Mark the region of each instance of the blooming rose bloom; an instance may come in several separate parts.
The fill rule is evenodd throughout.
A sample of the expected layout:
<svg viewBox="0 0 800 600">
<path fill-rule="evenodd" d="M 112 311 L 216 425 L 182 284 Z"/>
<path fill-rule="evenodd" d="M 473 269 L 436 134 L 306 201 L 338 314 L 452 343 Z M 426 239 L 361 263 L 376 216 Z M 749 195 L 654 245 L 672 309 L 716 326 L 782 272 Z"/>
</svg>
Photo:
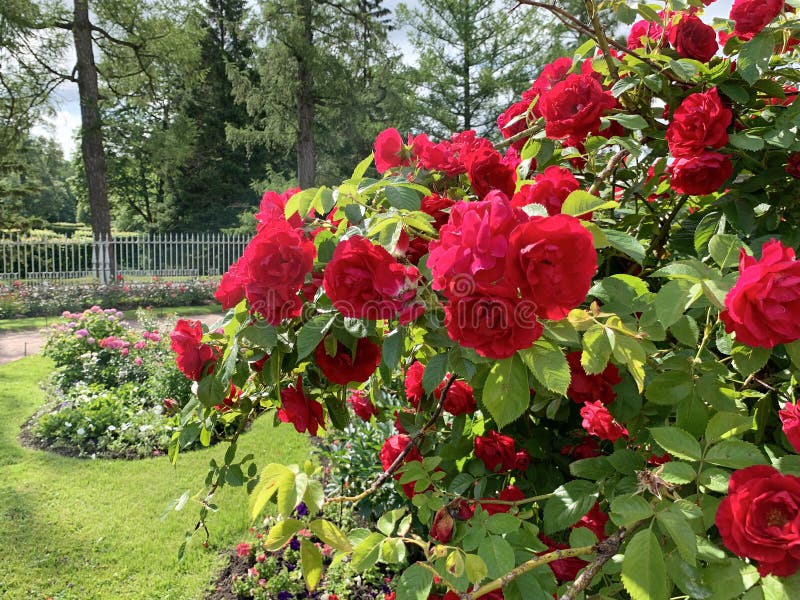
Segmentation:
<svg viewBox="0 0 800 600">
<path fill-rule="evenodd" d="M 669 29 L 669 41 L 681 57 L 693 59 L 703 62 L 708 62 L 716 53 L 719 47 L 717 42 L 715 30 L 710 26 L 702 22 L 696 15 L 684 14 L 676 26 Z"/>
<path fill-rule="evenodd" d="M 717 88 L 713 88 L 707 92 L 692 94 L 683 100 L 680 106 L 675 111 L 672 122 L 668 125 L 666 136 L 670 151 L 675 158 L 688 158 L 700 155 L 709 147 L 714 148 L 720 148 L 728 143 L 729 137 L 726 131 L 732 120 L 732 112 L 723 105 L 718 94 Z"/>
<path fill-rule="evenodd" d="M 643 38 L 648 38 L 655 42 L 661 39 L 663 32 L 663 27 L 659 24 L 655 22 L 644 20 L 640 20 L 633 23 L 627 39 L 627 47 L 631 50 L 636 50 L 644 47 L 644 43 Z"/>
<path fill-rule="evenodd" d="M 516 180 L 516 171 L 515 166 L 504 163 L 502 155 L 487 140 L 482 144 L 466 153 L 462 152 L 461 156 L 466 168 L 473 190 L 479 199 L 483 199 L 493 190 L 499 190 L 508 197 L 512 196 L 515 190 Z"/>
<path fill-rule="evenodd" d="M 325 429 L 322 405 L 318 402 L 310 399 L 305 396 L 302 386 L 302 378 L 298 376 L 295 386 L 282 389 L 281 393 L 282 408 L 277 411 L 278 418 L 284 423 L 291 422 L 299 434 L 308 431 L 312 435 L 317 435 L 318 427 Z"/>
<path fill-rule="evenodd" d="M 522 100 L 513 104 L 497 118 L 497 125 L 504 138 L 508 139 L 523 132 L 528 126 L 526 115 L 532 103 L 528 100 Z M 523 137 L 511 145 L 521 151 L 527 139 Z"/>
<path fill-rule="evenodd" d="M 722 500 L 716 513 L 715 522 L 725 546 L 738 556 L 758 561 L 758 571 L 763 576 L 770 574 L 784 578 L 795 573 L 800 566 L 800 478 L 789 475 L 783 475 L 771 466 L 756 465 L 733 472 L 729 480 L 728 495 Z"/>
<path fill-rule="evenodd" d="M 429 244 L 430 253 L 427 265 L 433 273 L 433 289 L 446 291 L 449 296 L 474 291 L 475 283 L 493 283 L 503 276 L 509 236 L 515 227 L 526 220 L 525 214 L 519 209 L 514 209 L 506 198 L 494 194 L 485 200 L 477 202 L 458 202 L 452 205 L 448 222 L 440 230 L 440 237 Z M 448 289 L 453 282 L 455 289 Z"/>
<path fill-rule="evenodd" d="M 523 186 L 515 193 L 511 199 L 512 206 L 521 208 L 534 203 L 545 207 L 549 215 L 560 214 L 562 205 L 571 192 L 579 189 L 580 185 L 570 170 L 553 165 L 546 168 L 543 173 L 539 174 L 534 178 L 535 184 L 528 184 Z M 588 217 L 591 218 L 591 212 Z"/>
<path fill-rule="evenodd" d="M 414 266 L 404 266 L 389 254 L 382 246 L 377 246 L 362 236 L 353 236 L 337 245 L 324 273 L 323 287 L 336 308 L 346 317 L 373 319 L 392 319 L 412 305 L 415 298 L 419 272 Z"/>
<path fill-rule="evenodd" d="M 593 506 L 573 527 L 573 529 L 583 527 L 587 528 L 595 534 L 599 541 L 608 537 L 605 533 L 605 528 L 610 516 L 600 509 L 600 505 L 596 502 Z"/>
<path fill-rule="evenodd" d="M 381 174 L 392 168 L 409 164 L 401 156 L 403 148 L 403 140 L 398 130 L 393 128 L 388 128 L 377 135 L 374 145 L 375 164 L 376 170 Z"/>
<path fill-rule="evenodd" d="M 559 320 L 584 301 L 597 267 L 597 256 L 592 235 L 575 217 L 560 214 L 546 217 L 535 217 L 514 229 L 509 240 L 505 274 L 510 283 L 519 287 L 523 298 L 531 302 L 537 315 L 550 319 Z"/>
<path fill-rule="evenodd" d="M 786 172 L 791 176 L 796 179 L 800 179 L 800 152 L 796 152 L 789 156 L 786 167 Z"/>
<path fill-rule="evenodd" d="M 326 378 L 334 384 L 345 385 L 351 382 L 364 382 L 374 373 L 381 360 L 381 347 L 366 338 L 360 338 L 357 343 L 354 357 L 346 346 L 337 340 L 336 345 L 336 353 L 333 357 L 327 353 L 324 340 L 318 345 L 315 351 L 315 359 Z"/>
<path fill-rule="evenodd" d="M 547 564 L 550 568 L 559 582 L 569 582 L 574 580 L 582 568 L 589 563 L 577 557 L 570 557 L 553 561 Z M 569 548 L 569 544 L 561 544 L 551 539 L 543 534 L 539 534 L 539 539 L 548 546 L 548 550 L 540 554 L 546 554 L 556 550 Z"/>
<path fill-rule="evenodd" d="M 782 423 L 782 430 L 797 453 L 800 453 L 800 408 L 795 404 L 787 403 L 783 409 L 779 411 L 779 416 Z"/>
<path fill-rule="evenodd" d="M 472 348 L 481 356 L 498 359 L 507 358 L 519 350 L 528 348 L 542 335 L 543 327 L 537 320 L 535 311 L 536 307 L 530 302 L 519 302 L 516 290 L 496 285 L 485 289 L 480 287 L 474 292 L 467 291 L 464 296 L 453 294 L 445 307 L 445 319 L 444 323 L 450 338 L 465 347 Z"/>
<path fill-rule="evenodd" d="M 540 105 L 538 100 L 543 94 L 547 92 L 557 83 L 564 80 L 571 69 L 573 64 L 572 58 L 566 57 L 561 57 L 550 63 L 544 66 L 541 73 L 531 86 L 531 88 L 522 94 L 522 100 L 530 104 L 533 103 L 531 110 L 532 114 L 537 118 L 542 116 Z"/>
<path fill-rule="evenodd" d="M 443 409 L 455 416 L 474 413 L 477 408 L 472 386 L 460 380 L 456 380 L 450 387 L 443 405 Z M 439 400 L 446 384 L 444 380 L 434 391 L 434 397 Z"/>
<path fill-rule="evenodd" d="M 585 436 L 577 445 L 568 445 L 563 447 L 560 452 L 563 455 L 572 457 L 577 460 L 588 458 L 596 457 L 601 455 L 599 443 L 594 437 Z"/>
<path fill-rule="evenodd" d="M 739 260 L 740 276 L 725 298 L 725 309 L 720 315 L 728 333 L 736 332 L 736 340 L 749 346 L 771 348 L 778 344 L 791 342 L 800 339 L 800 263 L 796 259 L 794 250 L 775 240 L 763 244 L 761 260 L 756 260 L 741 249 Z"/>
<path fill-rule="evenodd" d="M 203 335 L 201 322 L 197 320 L 192 321 L 179 319 L 170 335 L 172 349 L 176 354 L 176 363 L 180 371 L 184 373 L 190 380 L 199 381 L 206 372 L 213 371 L 213 364 L 209 365 L 211 361 L 216 361 L 219 355 L 218 349 L 201 341 Z"/>
<path fill-rule="evenodd" d="M 557 83 L 547 92 L 541 96 L 538 105 L 545 120 L 547 137 L 553 139 L 569 138 L 573 140 L 582 141 L 591 133 L 599 130 L 601 116 L 608 110 L 616 106 L 616 100 L 609 92 L 604 91 L 600 83 L 591 75 L 571 74 L 564 80 Z"/>
<path fill-rule="evenodd" d="M 515 486 L 511 485 L 501 491 L 498 496 L 498 499 L 508 502 L 516 502 L 525 499 L 525 493 Z M 487 499 L 481 499 L 480 506 L 491 515 L 499 513 L 508 513 L 513 506 L 510 504 L 499 504 L 484 501 Z"/>
<path fill-rule="evenodd" d="M 417 410 L 425 393 L 422 383 L 425 367 L 422 363 L 416 361 L 407 369 L 404 385 L 407 399 L 412 406 Z"/>
<path fill-rule="evenodd" d="M 353 390 L 347 401 L 351 406 L 356 415 L 365 422 L 369 421 L 371 417 L 378 414 L 377 409 L 364 390 Z"/>
<path fill-rule="evenodd" d="M 733 166 L 729 156 L 710 151 L 706 151 L 696 157 L 688 158 L 678 158 L 667 168 L 670 175 L 670 185 L 676 193 L 700 196 L 713 193 L 718 190 L 733 173 Z"/>
<path fill-rule="evenodd" d="M 259 211 L 255 216 L 258 222 L 257 226 L 258 230 L 275 220 L 285 220 L 285 207 L 288 201 L 292 196 L 301 191 L 300 187 L 286 189 L 282 194 L 272 191 L 266 191 L 263 196 L 259 207 Z M 289 219 L 289 223 L 296 228 L 301 227 L 303 223 L 302 219 L 298 213 L 294 213 Z"/>
<path fill-rule="evenodd" d="M 604 405 L 599 401 L 585 403 L 579 411 L 582 418 L 582 426 L 589 434 L 594 435 L 601 439 L 614 442 L 623 437 L 627 438 L 628 432 L 626 428 L 617 423 Z"/>
<path fill-rule="evenodd" d="M 227 310 L 236 306 L 239 302 L 245 298 L 244 283 L 244 275 L 240 269 L 241 257 L 230 266 L 222 276 L 218 287 L 214 294 L 215 299 L 222 305 L 223 310 Z"/>
<path fill-rule="evenodd" d="M 735 22 L 734 34 L 744 39 L 751 39 L 768 25 L 773 19 L 779 15 L 785 4 L 784 0 L 734 0 L 730 13 L 729 18 Z"/>
<path fill-rule="evenodd" d="M 506 472 L 515 468 L 516 460 L 516 451 L 515 442 L 513 438 L 501 434 L 494 430 L 489 430 L 485 436 L 476 436 L 474 442 L 475 456 L 481 460 L 490 472 L 497 470 L 500 472 Z"/>
<path fill-rule="evenodd" d="M 609 362 L 602 373 L 590 375 L 586 373 L 581 363 L 581 351 L 567 353 L 566 357 L 570 368 L 571 380 L 567 393 L 568 397 L 578 404 L 599 400 L 605 405 L 612 403 L 617 396 L 612 387 L 623 381 L 616 366 Z"/>
<path fill-rule="evenodd" d="M 272 325 L 279 325 L 283 319 L 299 316 L 302 308 L 302 301 L 298 295 L 307 274 L 311 272 L 316 254 L 315 244 L 299 230 L 294 228 L 284 220 L 273 220 L 259 231 L 246 248 L 237 269 L 243 283 L 244 291 L 252 312 L 259 313 Z"/>
</svg>

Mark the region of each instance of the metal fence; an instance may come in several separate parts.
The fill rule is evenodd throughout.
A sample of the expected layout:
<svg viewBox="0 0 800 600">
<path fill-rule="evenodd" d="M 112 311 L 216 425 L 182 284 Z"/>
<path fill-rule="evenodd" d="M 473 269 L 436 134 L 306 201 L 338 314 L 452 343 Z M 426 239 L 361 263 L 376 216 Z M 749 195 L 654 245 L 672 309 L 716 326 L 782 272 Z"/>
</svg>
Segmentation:
<svg viewBox="0 0 800 600">
<path fill-rule="evenodd" d="M 115 257 L 116 272 L 124 276 L 197 276 L 220 275 L 241 256 L 251 236 L 246 234 L 232 234 L 176 233 L 172 234 L 146 234 L 117 236 L 112 239 L 93 240 L 61 237 L 37 237 L 12 234 L 0 234 L 0 279 L 61 279 L 92 278 L 107 282 L 111 255 Z"/>
</svg>

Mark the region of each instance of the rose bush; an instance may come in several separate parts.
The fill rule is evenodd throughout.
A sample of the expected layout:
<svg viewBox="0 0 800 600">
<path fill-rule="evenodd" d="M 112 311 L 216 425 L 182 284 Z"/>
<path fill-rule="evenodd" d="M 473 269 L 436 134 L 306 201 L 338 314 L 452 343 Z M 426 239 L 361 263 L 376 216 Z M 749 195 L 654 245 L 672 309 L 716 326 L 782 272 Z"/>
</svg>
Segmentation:
<svg viewBox="0 0 800 600">
<path fill-rule="evenodd" d="M 273 502 L 278 519 L 266 535 L 266 550 L 279 550 L 302 529 L 311 534 L 300 564 L 309 591 L 325 576 L 318 543 L 359 571 L 384 562 L 403 572 L 390 585 L 398 600 L 580 597 L 664 600 L 671 598 L 791 598 L 800 595 L 796 384 L 800 371 L 800 282 L 794 249 L 800 242 L 797 166 L 800 114 L 796 3 L 736 1 L 729 20 L 711 22 L 702 12 L 706 2 L 674 0 L 664 7 L 610 0 L 601 4 L 633 28 L 625 46 L 592 23 L 579 27 L 592 38 L 574 53 L 543 67 L 541 74 L 498 120 L 504 141 L 494 145 L 469 130 L 440 141 L 387 129 L 374 143 L 378 178 L 369 175 L 370 156 L 340 185 L 287 193 L 282 215 L 267 211 L 262 231 L 277 231 L 292 243 L 274 244 L 274 257 L 299 249 L 303 258 L 258 260 L 246 267 L 259 295 L 231 294 L 229 284 L 245 270 L 238 263 L 222 281 L 229 315 L 202 342 L 217 348 L 215 365 L 198 381 L 198 404 L 183 413 L 187 440 L 234 413 L 250 418 L 265 410 L 309 433 L 348 428 L 353 410 L 360 426 L 387 433 L 374 461 L 382 473 L 347 490 L 324 488 L 318 468 L 269 464 L 259 469 L 232 448 L 208 475 L 212 492 L 224 485 L 245 485 L 251 493 L 254 520 Z M 336 523 L 329 508 L 338 504 L 362 506 L 389 484 L 405 505 L 357 528 Z M 291 310 L 264 312 L 259 299 L 272 296 Z M 222 403 L 232 384 L 243 392 L 230 407 Z M 308 515 L 293 512 L 302 501 Z"/>
</svg>

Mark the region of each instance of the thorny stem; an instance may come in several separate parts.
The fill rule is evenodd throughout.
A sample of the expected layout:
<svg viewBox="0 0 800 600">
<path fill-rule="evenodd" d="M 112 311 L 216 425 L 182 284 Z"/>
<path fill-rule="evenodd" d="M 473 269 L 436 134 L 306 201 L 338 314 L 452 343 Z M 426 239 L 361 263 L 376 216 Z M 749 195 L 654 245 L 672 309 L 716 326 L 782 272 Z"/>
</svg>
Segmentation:
<svg viewBox="0 0 800 600">
<path fill-rule="evenodd" d="M 662 222 L 658 233 L 655 237 L 651 247 L 656 258 L 662 259 L 665 245 L 669 236 L 670 229 L 675 219 L 680 211 L 689 199 L 689 194 L 683 194 L 670 213 Z"/>
<path fill-rule="evenodd" d="M 405 457 L 409 454 L 414 447 L 417 447 L 428 431 L 435 423 L 441 414 L 446 397 L 457 378 L 453 373 L 447 381 L 437 404 L 431 416 L 426 423 L 420 430 L 408 443 L 385 472 L 380 475 L 368 488 L 359 494 L 354 496 L 340 496 L 327 499 L 324 504 L 326 506 L 334 503 L 349 502 L 355 504 L 372 494 L 396 472 L 404 462 Z"/>
<path fill-rule="evenodd" d="M 544 121 L 537 121 L 537 123 L 514 135 L 495 144 L 494 147 L 496 150 L 500 150 L 509 146 L 519 140 L 529 137 L 538 133 L 544 129 Z"/>
<path fill-rule="evenodd" d="M 559 600 L 574 600 L 580 593 L 586 589 L 592 580 L 597 574 L 605 563 L 609 560 L 617 553 L 622 542 L 628 532 L 625 528 L 621 528 L 607 539 L 600 542 L 593 547 L 598 554 L 593 561 L 585 568 L 573 582 Z"/>
<path fill-rule="evenodd" d="M 619 79 L 619 75 L 618 70 L 613 58 L 610 53 L 609 42 L 601 25 L 597 8 L 593 0 L 584 0 L 585 7 L 592 24 L 596 39 L 609 70 L 611 77 L 615 80 Z"/>
<path fill-rule="evenodd" d="M 628 150 L 622 149 L 613 156 L 606 167 L 596 178 L 592 185 L 588 190 L 590 194 L 597 194 L 600 186 L 608 177 L 610 177 L 622 161 L 630 154 Z"/>
</svg>

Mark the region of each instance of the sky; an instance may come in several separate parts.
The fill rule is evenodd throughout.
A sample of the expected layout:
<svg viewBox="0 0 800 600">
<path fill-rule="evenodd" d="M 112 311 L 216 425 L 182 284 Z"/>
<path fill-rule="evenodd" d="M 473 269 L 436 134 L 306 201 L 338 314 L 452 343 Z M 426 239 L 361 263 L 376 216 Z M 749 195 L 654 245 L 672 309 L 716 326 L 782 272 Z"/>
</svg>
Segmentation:
<svg viewBox="0 0 800 600">
<path fill-rule="evenodd" d="M 41 123 L 34 128 L 34 134 L 53 138 L 61 145 L 66 158 L 70 160 L 76 149 L 75 134 L 80 125 L 80 112 L 77 85 L 70 83 L 65 83 L 58 88 L 55 95 L 55 103 L 53 115 L 44 119 Z M 717 0 L 712 5 L 706 8 L 703 19 L 708 23 L 715 17 L 728 17 L 733 0 Z M 405 53 L 407 61 L 413 61 L 414 53 L 407 40 L 405 32 L 401 30 L 397 30 L 391 33 L 391 41 Z M 394 11 L 403 0 L 385 0 L 384 5 Z M 413 6 L 418 3 L 414 0 L 405 0 L 405 4 Z M 71 70 L 71 64 L 65 64 L 66 70 Z M 511 6 L 511 0 L 507 0 Z"/>
</svg>

